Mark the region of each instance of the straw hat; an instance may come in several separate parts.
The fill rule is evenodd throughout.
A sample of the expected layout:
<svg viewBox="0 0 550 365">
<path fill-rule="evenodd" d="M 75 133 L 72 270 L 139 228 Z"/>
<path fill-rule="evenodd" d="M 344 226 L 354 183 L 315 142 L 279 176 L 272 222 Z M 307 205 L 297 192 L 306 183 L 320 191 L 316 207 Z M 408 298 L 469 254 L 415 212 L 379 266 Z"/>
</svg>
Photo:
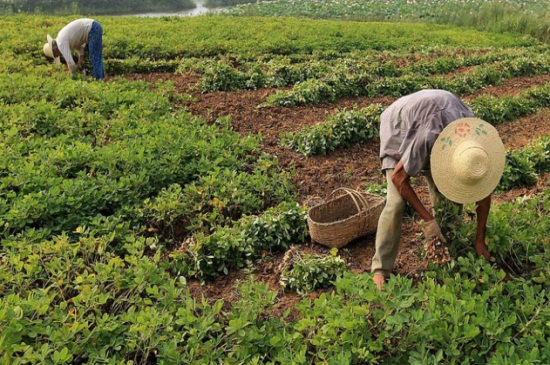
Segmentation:
<svg viewBox="0 0 550 365">
<path fill-rule="evenodd" d="M 430 161 L 432 177 L 439 191 L 448 199 L 458 203 L 468 203 L 480 201 L 492 193 L 498 184 L 503 173 L 505 162 L 505 150 L 497 131 L 492 125 L 478 118 L 461 118 L 447 125 L 437 139 L 432 149 Z"/>
<path fill-rule="evenodd" d="M 48 33 L 47 38 L 47 43 L 44 44 L 43 49 L 43 53 L 48 57 L 54 59 L 54 62 L 57 64 L 61 64 L 60 57 L 54 57 L 53 53 L 53 49 L 52 44 L 54 40 Z"/>
</svg>

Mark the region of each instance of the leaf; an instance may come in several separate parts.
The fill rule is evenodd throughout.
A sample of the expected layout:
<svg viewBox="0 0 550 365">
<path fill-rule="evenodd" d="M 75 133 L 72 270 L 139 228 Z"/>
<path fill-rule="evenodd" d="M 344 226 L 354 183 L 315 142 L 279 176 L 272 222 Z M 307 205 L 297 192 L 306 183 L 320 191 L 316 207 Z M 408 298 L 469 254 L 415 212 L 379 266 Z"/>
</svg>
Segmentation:
<svg viewBox="0 0 550 365">
<path fill-rule="evenodd" d="M 479 327 L 471 325 L 470 326 L 466 326 L 464 332 L 464 337 L 468 339 L 470 339 L 476 337 L 480 332 L 480 331 Z"/>
</svg>

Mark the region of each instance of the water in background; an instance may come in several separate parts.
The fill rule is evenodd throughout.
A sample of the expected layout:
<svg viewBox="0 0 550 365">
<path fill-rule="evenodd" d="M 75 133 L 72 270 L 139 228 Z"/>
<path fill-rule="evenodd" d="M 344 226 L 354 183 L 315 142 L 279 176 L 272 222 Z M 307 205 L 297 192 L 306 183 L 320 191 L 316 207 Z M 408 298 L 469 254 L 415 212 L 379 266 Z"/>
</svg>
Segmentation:
<svg viewBox="0 0 550 365">
<path fill-rule="evenodd" d="M 135 16 L 140 17 L 152 17 L 173 16 L 196 16 L 206 14 L 212 14 L 222 12 L 227 8 L 223 7 L 215 8 L 206 8 L 204 5 L 204 0 L 194 0 L 195 4 L 197 5 L 195 9 L 186 10 L 178 12 L 164 13 L 150 13 L 134 14 Z"/>
</svg>

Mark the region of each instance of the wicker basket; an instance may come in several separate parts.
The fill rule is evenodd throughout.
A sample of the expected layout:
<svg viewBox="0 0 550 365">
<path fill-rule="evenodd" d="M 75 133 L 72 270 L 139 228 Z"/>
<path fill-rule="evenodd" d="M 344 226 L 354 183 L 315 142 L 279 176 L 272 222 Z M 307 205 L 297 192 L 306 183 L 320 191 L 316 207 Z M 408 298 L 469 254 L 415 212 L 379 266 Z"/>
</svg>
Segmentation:
<svg viewBox="0 0 550 365">
<path fill-rule="evenodd" d="M 313 207 L 309 209 L 307 218 L 310 235 L 313 241 L 317 242 L 326 246 L 339 248 L 344 246 L 355 239 L 375 232 L 377 227 L 378 220 L 384 206 L 384 199 L 378 196 L 360 192 L 346 188 L 339 188 L 331 193 L 341 190 L 346 193 L 321 204 Z"/>
</svg>

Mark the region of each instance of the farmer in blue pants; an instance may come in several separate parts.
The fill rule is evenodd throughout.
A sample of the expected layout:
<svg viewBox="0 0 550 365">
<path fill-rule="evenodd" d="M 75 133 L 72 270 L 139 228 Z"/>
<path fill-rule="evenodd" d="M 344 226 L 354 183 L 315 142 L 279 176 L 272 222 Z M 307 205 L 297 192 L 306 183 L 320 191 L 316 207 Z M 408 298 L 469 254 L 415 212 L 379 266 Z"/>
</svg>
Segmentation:
<svg viewBox="0 0 550 365">
<path fill-rule="evenodd" d="M 65 59 L 68 69 L 72 73 L 77 72 L 82 65 L 84 61 L 85 48 L 88 48 L 90 61 L 92 66 L 92 74 L 96 80 L 104 79 L 104 72 L 102 52 L 102 27 L 97 21 L 87 18 L 83 18 L 72 21 L 60 30 L 56 38 L 54 40 L 48 33 L 46 42 L 43 47 L 43 51 L 46 56 L 54 59 L 55 63 L 60 64 L 60 59 L 61 55 Z M 71 53 L 76 50 L 79 54 L 78 63 L 75 63 Z"/>
</svg>

